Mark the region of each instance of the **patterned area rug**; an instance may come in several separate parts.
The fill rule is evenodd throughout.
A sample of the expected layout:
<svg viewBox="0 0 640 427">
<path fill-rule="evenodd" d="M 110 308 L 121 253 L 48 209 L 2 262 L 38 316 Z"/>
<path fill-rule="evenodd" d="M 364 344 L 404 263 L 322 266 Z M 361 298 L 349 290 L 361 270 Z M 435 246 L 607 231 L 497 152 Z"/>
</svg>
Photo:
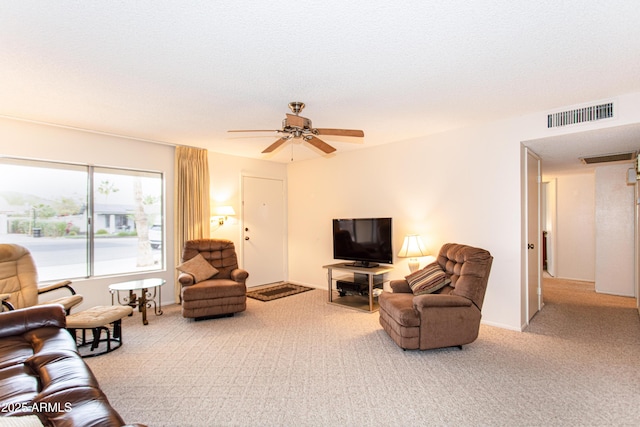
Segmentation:
<svg viewBox="0 0 640 427">
<path fill-rule="evenodd" d="M 247 292 L 247 297 L 263 301 L 269 301 L 289 296 L 308 291 L 313 290 L 314 288 L 288 283 L 279 284 Z"/>
</svg>

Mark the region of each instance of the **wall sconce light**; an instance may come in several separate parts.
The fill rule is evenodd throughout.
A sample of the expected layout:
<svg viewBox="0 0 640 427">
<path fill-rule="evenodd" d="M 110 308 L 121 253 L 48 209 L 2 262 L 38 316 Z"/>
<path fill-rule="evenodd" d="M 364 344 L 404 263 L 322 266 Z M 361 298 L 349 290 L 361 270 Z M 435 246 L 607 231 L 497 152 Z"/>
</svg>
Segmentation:
<svg viewBox="0 0 640 427">
<path fill-rule="evenodd" d="M 232 206 L 219 206 L 214 209 L 214 217 L 216 217 L 218 221 L 218 225 L 220 226 L 224 225 L 224 223 L 228 218 L 228 216 L 232 216 L 236 214 Z"/>
<path fill-rule="evenodd" d="M 406 235 L 402 247 L 397 257 L 410 258 L 409 262 L 409 266 L 410 272 L 416 271 L 419 267 L 420 263 L 417 257 L 423 257 L 428 255 L 421 238 L 419 235 Z"/>
</svg>

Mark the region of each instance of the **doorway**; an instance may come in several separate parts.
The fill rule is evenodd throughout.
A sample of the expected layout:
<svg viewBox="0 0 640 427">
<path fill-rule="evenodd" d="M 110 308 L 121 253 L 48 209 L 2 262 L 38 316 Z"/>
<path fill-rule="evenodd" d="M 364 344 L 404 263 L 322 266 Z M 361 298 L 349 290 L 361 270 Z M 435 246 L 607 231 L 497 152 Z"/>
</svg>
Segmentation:
<svg viewBox="0 0 640 427">
<path fill-rule="evenodd" d="M 242 243 L 244 267 L 250 274 L 246 284 L 250 287 L 284 281 L 286 274 L 286 220 L 285 185 L 282 179 L 247 176 L 242 176 L 242 210 L 243 220 Z"/>
<path fill-rule="evenodd" d="M 577 177 L 595 172 L 598 165 L 582 161 L 582 157 L 595 157 L 615 153 L 637 152 L 640 135 L 640 123 L 636 123 L 591 130 L 581 130 L 575 129 L 571 132 L 522 142 L 524 146 L 539 155 L 543 172 L 549 182 L 549 177 L 560 177 L 550 186 L 546 186 L 545 191 L 551 190 L 551 200 L 557 200 L 558 213 L 569 206 L 575 211 L 580 204 L 587 204 L 588 197 L 596 197 L 596 188 L 589 192 L 581 191 L 587 185 Z M 579 243 L 574 251 L 567 247 L 573 240 L 585 241 L 585 231 L 591 232 L 592 227 L 580 227 L 580 221 L 586 220 L 581 216 L 564 216 L 562 220 L 556 214 L 551 237 L 547 242 L 548 249 L 547 260 L 552 265 L 547 265 L 549 273 L 557 277 L 574 278 L 581 280 L 595 280 L 595 276 L 591 279 L 581 278 L 590 269 L 578 267 L 579 261 L 595 259 L 590 265 L 592 269 L 601 258 L 585 256 L 586 248 L 596 252 L 595 243 L 591 246 Z M 636 304 L 640 310 L 640 254 L 638 248 L 640 244 L 640 231 L 637 207 L 639 196 L 637 192 L 634 197 L 636 207 L 635 216 L 632 220 L 636 229 L 629 234 L 637 240 L 635 247 L 627 251 L 635 252 L 634 265 L 628 269 L 634 277 L 632 284 L 635 290 Z M 523 271 L 522 294 L 524 307 L 527 291 L 525 273 Z M 616 185 L 622 186 L 627 175 L 623 172 L 620 177 L 615 178 Z M 525 239 L 527 223 L 523 220 L 523 239 Z M 620 244 L 612 250 L 606 249 L 610 254 L 620 250 Z M 523 181 L 526 160 L 523 155 Z M 523 205 L 523 216 L 528 208 Z M 566 199 L 567 193 L 574 198 Z M 607 192 L 612 194 L 620 189 Z M 523 194 L 523 204 L 527 202 Z M 547 206 L 546 211 L 554 211 Z M 566 257 L 573 262 L 568 263 Z M 573 270 L 567 271 L 568 266 Z"/>
<path fill-rule="evenodd" d="M 541 224 L 543 236 L 543 258 L 542 262 L 543 266 L 543 271 L 552 277 L 556 277 L 556 258 L 557 248 L 556 244 L 557 240 L 556 232 L 557 228 L 557 179 L 554 178 L 542 183 L 541 190 Z"/>
</svg>

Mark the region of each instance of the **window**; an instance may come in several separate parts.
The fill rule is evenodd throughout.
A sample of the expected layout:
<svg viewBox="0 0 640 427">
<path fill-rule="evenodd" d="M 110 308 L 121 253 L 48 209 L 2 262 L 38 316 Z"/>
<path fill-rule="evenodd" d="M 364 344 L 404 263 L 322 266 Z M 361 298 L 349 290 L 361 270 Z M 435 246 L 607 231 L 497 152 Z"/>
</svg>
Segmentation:
<svg viewBox="0 0 640 427">
<path fill-rule="evenodd" d="M 40 281 L 48 281 L 71 278 L 112 275 L 163 269 L 162 240 L 163 177 L 161 173 L 38 161 L 2 158 L 0 162 L 0 241 L 19 244 L 28 248 L 36 261 Z M 160 233 L 151 231 L 154 225 L 160 226 Z"/>
</svg>

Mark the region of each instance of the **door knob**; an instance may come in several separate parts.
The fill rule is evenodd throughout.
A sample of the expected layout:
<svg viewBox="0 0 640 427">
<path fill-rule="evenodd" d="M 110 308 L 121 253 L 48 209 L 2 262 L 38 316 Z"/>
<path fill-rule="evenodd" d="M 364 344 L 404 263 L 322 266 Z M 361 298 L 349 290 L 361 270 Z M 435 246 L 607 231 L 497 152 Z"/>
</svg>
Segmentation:
<svg viewBox="0 0 640 427">
<path fill-rule="evenodd" d="M 250 240 L 250 239 L 248 236 L 244 238 L 246 241 Z"/>
</svg>

